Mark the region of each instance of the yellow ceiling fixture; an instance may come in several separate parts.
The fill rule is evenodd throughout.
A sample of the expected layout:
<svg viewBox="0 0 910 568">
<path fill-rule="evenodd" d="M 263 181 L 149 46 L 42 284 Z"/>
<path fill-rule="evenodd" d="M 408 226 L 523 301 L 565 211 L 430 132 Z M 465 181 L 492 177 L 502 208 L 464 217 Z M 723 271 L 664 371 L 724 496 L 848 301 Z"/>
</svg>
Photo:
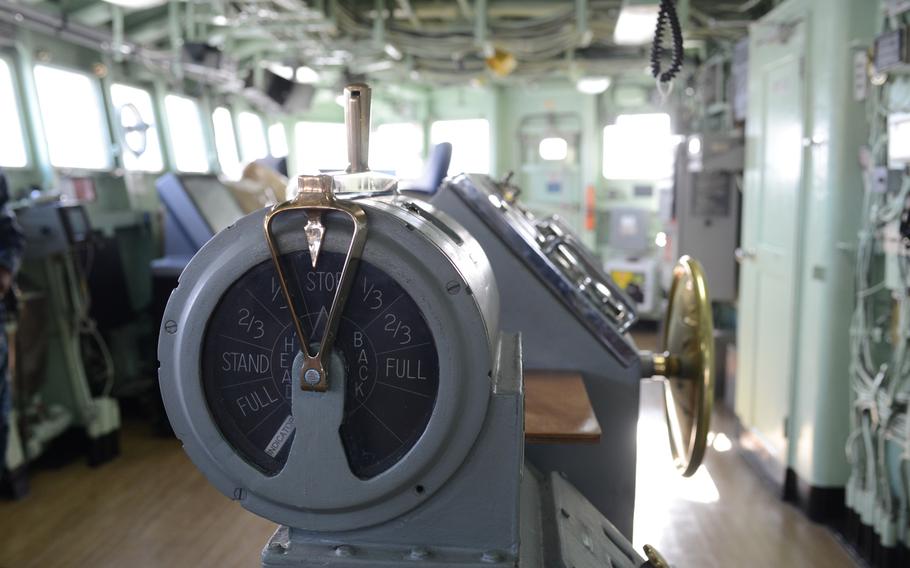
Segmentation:
<svg viewBox="0 0 910 568">
<path fill-rule="evenodd" d="M 485 58 L 485 62 L 488 68 L 496 75 L 500 77 L 504 77 L 510 75 L 515 69 L 517 65 L 517 60 L 513 54 L 497 47 L 493 49 L 493 53 Z"/>
</svg>

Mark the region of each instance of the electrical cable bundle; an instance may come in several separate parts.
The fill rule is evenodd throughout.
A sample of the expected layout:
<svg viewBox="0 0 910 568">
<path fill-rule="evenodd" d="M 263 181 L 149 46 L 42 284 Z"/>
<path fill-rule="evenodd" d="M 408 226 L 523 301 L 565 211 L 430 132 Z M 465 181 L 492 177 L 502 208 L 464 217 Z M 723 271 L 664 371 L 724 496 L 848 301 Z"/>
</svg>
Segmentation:
<svg viewBox="0 0 910 568">
<path fill-rule="evenodd" d="M 853 399 L 851 430 L 846 447 L 847 458 L 852 470 L 847 485 L 847 505 L 859 514 L 862 524 L 873 527 L 883 546 L 894 546 L 899 542 L 907 543 L 910 520 L 910 494 L 907 486 L 910 470 L 910 426 L 906 409 L 910 398 L 910 301 L 910 258 L 900 242 L 894 244 L 895 249 L 889 252 L 885 245 L 889 226 L 899 223 L 910 195 L 910 176 L 904 171 L 900 187 L 880 191 L 873 187 L 872 172 L 887 163 L 888 115 L 910 109 L 910 97 L 888 84 L 873 89 L 867 99 L 867 118 L 870 126 L 869 141 L 864 154 L 864 199 L 862 211 L 863 225 L 859 233 L 857 253 L 856 304 L 851 329 L 851 368 Z M 894 273 L 889 280 L 886 264 L 893 261 Z M 890 328 L 893 334 L 889 341 L 885 331 Z"/>
</svg>

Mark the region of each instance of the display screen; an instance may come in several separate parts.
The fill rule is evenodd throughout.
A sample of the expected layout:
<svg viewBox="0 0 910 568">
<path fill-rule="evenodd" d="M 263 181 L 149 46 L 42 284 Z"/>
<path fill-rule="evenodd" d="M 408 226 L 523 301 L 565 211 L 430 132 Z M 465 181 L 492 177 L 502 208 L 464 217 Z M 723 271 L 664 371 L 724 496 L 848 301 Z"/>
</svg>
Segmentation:
<svg viewBox="0 0 910 568">
<path fill-rule="evenodd" d="M 332 360 L 343 364 L 345 380 L 344 418 L 339 431 L 339 443 L 343 445 L 352 473 L 361 478 L 371 478 L 390 468 L 409 452 L 425 430 L 435 405 L 439 382 L 439 363 L 435 341 L 417 304 L 398 283 L 376 266 L 361 260 L 339 324 Z M 203 344 L 202 375 L 207 403 L 224 437 L 246 460 L 270 476 L 280 472 L 286 461 L 296 432 L 291 407 L 293 389 L 300 388 L 300 379 L 292 374 L 292 365 L 300 346 L 272 261 L 265 261 L 246 273 L 226 290 L 209 321 Z M 324 329 L 345 258 L 343 254 L 322 251 L 316 269 L 312 269 L 308 250 L 282 256 L 290 291 L 308 341 L 318 343 Z M 329 369 L 329 377 L 338 375 Z"/>
<path fill-rule="evenodd" d="M 70 243 L 78 243 L 85 242 L 89 237 L 91 233 L 91 227 L 85 209 L 81 206 L 72 206 L 60 207 L 58 210 L 67 233 L 67 237 Z"/>
</svg>

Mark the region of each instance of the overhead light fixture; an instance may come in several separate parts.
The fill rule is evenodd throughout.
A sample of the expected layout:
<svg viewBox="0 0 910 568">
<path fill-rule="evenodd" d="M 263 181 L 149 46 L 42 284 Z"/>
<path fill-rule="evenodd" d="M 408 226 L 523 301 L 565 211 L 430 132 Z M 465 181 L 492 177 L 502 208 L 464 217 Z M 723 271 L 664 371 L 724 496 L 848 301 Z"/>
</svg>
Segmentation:
<svg viewBox="0 0 910 568">
<path fill-rule="evenodd" d="M 358 68 L 358 73 L 367 74 L 379 73 L 391 70 L 395 67 L 395 63 L 393 61 L 385 60 L 380 60 L 367 63 L 359 67 Z"/>
<path fill-rule="evenodd" d="M 611 79 L 608 77 L 596 77 L 591 76 L 578 79 L 575 87 L 582 93 L 593 95 L 600 94 L 606 91 L 611 84 Z"/>
<path fill-rule="evenodd" d="M 614 32 L 614 42 L 619 45 L 642 45 L 652 41 L 655 32 L 659 8 L 658 3 L 639 3 L 626 1 L 622 8 Z"/>
<path fill-rule="evenodd" d="M 403 53 L 394 45 L 390 43 L 386 43 L 384 47 L 384 53 L 394 60 L 399 61 L 403 59 Z"/>
<path fill-rule="evenodd" d="M 296 82 L 303 84 L 315 84 L 319 82 L 320 76 L 318 72 L 309 66 L 301 66 L 296 69 L 294 76 Z"/>
<path fill-rule="evenodd" d="M 126 9 L 139 10 L 147 9 L 163 5 L 167 3 L 167 0 L 105 0 L 106 2 Z"/>
<path fill-rule="evenodd" d="M 212 17 L 211 21 L 212 25 L 217 26 L 226 26 L 230 23 L 228 19 L 224 14 L 219 14 Z"/>
<path fill-rule="evenodd" d="M 277 62 L 269 62 L 266 67 L 269 71 L 278 76 L 289 81 L 294 79 L 295 75 L 295 71 L 293 67 Z"/>
</svg>

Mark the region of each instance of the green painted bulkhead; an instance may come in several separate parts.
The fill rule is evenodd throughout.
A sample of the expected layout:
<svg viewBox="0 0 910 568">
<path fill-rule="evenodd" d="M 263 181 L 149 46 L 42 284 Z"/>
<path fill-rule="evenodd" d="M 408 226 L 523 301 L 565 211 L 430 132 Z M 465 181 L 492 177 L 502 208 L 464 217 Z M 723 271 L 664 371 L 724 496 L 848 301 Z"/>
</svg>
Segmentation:
<svg viewBox="0 0 910 568">
<path fill-rule="evenodd" d="M 790 376 L 775 382 L 738 373 L 736 413 L 746 428 L 754 428 L 762 401 L 787 401 L 783 423 L 771 426 L 782 430 L 786 448 L 775 457 L 807 484 L 823 488 L 843 487 L 850 472 L 843 449 L 849 432 L 850 384 L 850 321 L 853 310 L 856 242 L 863 192 L 858 150 L 865 142 L 865 103 L 853 99 L 853 60 L 857 49 L 865 50 L 874 33 L 877 11 L 864 2 L 849 1 L 788 0 L 750 28 L 750 102 L 746 140 L 745 209 L 751 206 L 749 192 L 755 192 L 775 164 L 763 162 L 757 137 L 774 127 L 797 129 L 802 141 L 802 169 L 799 186 L 770 189 L 798 193 L 797 234 L 794 271 L 787 273 L 797 299 L 791 321 L 777 321 L 768 325 L 793 326 L 796 341 L 789 353 L 792 359 L 785 364 Z M 768 29 L 785 29 L 798 23 L 804 23 L 803 53 L 800 67 L 804 111 L 793 124 L 764 125 L 765 109 L 779 102 L 762 96 L 760 68 L 774 62 L 765 57 Z M 738 344 L 753 341 L 755 332 L 741 314 Z M 750 216 L 759 217 L 764 211 L 744 212 L 744 235 L 750 230 Z M 775 397 L 758 397 L 759 390 L 784 389 Z M 752 353 L 756 358 L 787 355 L 759 350 Z M 758 431 L 759 437 L 774 437 L 774 433 Z M 740 368 L 752 363 L 740 357 Z"/>
</svg>

